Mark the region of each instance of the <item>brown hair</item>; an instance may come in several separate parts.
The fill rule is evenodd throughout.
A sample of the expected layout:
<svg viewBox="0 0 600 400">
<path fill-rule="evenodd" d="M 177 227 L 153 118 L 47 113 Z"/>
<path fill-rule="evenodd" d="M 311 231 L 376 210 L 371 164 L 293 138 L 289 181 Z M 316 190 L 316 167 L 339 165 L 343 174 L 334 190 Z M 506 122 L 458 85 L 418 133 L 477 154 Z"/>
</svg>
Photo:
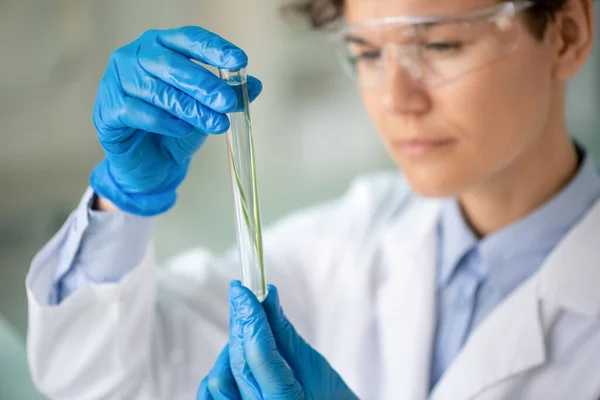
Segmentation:
<svg viewBox="0 0 600 400">
<path fill-rule="evenodd" d="M 290 5 L 290 9 L 295 11 L 307 17 L 310 22 L 312 27 L 317 29 L 326 28 L 343 17 L 344 11 L 344 0 L 303 0 L 303 1 Z M 539 39 L 543 37 L 548 23 L 561 8 L 563 7 L 567 0 L 532 0 L 533 6 L 527 10 L 527 24 L 532 33 Z"/>
</svg>

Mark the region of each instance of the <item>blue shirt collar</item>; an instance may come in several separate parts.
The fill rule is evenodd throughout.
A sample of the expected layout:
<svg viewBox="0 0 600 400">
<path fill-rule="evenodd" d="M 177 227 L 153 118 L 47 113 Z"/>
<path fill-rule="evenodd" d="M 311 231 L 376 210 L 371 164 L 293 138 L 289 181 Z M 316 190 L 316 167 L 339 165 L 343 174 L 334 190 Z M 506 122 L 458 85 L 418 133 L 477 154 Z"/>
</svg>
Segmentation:
<svg viewBox="0 0 600 400">
<path fill-rule="evenodd" d="M 600 176 L 591 157 L 582 152 L 582 163 L 574 178 L 555 196 L 530 214 L 500 230 L 479 240 L 466 222 L 456 199 L 450 199 L 443 205 L 439 229 L 441 239 L 438 284 L 443 287 L 448 283 L 463 258 L 471 251 L 478 251 L 481 258 L 478 274 L 486 277 L 505 264 L 507 260 L 533 253 L 548 252 L 557 245 L 568 230 L 577 223 L 600 196 Z"/>
<path fill-rule="evenodd" d="M 438 284 L 444 286 L 448 283 L 455 270 L 461 261 L 471 250 L 475 248 L 478 242 L 478 238 L 466 223 L 460 207 L 456 199 L 450 199 L 443 206 L 441 216 L 441 222 L 439 226 L 440 252 L 441 262 L 437 263 L 441 268 L 438 275 Z"/>
</svg>

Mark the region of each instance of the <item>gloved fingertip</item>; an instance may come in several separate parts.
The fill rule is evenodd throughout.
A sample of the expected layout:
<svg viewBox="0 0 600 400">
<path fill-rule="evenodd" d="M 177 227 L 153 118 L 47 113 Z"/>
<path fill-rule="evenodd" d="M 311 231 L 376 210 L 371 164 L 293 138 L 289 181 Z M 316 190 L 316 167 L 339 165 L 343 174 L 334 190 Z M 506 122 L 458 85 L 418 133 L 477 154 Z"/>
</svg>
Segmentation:
<svg viewBox="0 0 600 400">
<path fill-rule="evenodd" d="M 263 304 L 267 305 L 268 306 L 278 307 L 279 305 L 279 298 L 277 289 L 274 285 L 270 284 L 268 286 L 268 291 L 267 296 L 263 302 Z"/>
<path fill-rule="evenodd" d="M 248 91 L 249 101 L 251 102 L 253 101 L 259 96 L 263 89 L 263 85 L 261 81 L 254 77 L 250 76 L 248 76 L 247 87 L 248 85 Z"/>
<path fill-rule="evenodd" d="M 247 67 L 248 63 L 248 56 L 243 50 L 231 44 L 221 47 L 221 53 L 223 56 L 220 67 L 226 69 L 236 69 L 243 68 Z"/>
<path fill-rule="evenodd" d="M 267 286 L 269 294 L 271 291 L 276 292 L 277 292 L 277 287 L 273 284 L 268 284 Z"/>
<path fill-rule="evenodd" d="M 253 293 L 249 289 L 244 286 L 232 283 L 229 292 L 229 301 L 233 315 L 231 316 L 243 322 L 245 320 L 255 316 L 263 310 L 261 304 Z"/>
<path fill-rule="evenodd" d="M 262 304 L 265 311 L 270 322 L 273 323 L 278 322 L 279 318 L 280 310 L 281 309 L 280 304 L 277 288 L 273 285 L 269 284 L 268 287 L 268 294 Z"/>
<path fill-rule="evenodd" d="M 248 301 L 247 297 L 247 289 L 242 285 L 240 281 L 235 280 L 231 282 L 229 290 L 229 300 L 234 309 L 237 304 L 241 302 Z"/>
<path fill-rule="evenodd" d="M 222 94 L 221 101 L 217 104 L 213 104 L 212 107 L 214 110 L 224 114 L 232 113 L 238 110 L 238 96 L 237 91 L 227 84 L 225 82 L 223 86 L 220 90 Z"/>
<path fill-rule="evenodd" d="M 198 389 L 196 397 L 196 400 L 207 400 L 212 399 L 212 397 L 209 391 L 208 386 L 208 376 L 201 381 L 201 382 Z"/>
<path fill-rule="evenodd" d="M 220 118 L 216 119 L 209 124 L 207 124 L 210 128 L 210 129 L 209 133 L 214 134 L 222 134 L 228 131 L 230 127 L 230 123 L 229 119 L 226 115 L 222 115 L 222 118 Z"/>
</svg>

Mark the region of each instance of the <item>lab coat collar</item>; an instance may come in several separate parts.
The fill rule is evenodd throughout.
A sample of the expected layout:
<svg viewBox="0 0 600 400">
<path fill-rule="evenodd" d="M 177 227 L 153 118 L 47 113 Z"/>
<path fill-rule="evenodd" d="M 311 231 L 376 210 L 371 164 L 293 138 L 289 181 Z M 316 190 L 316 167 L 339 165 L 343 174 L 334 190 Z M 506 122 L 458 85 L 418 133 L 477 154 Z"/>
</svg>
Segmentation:
<svg viewBox="0 0 600 400">
<path fill-rule="evenodd" d="M 384 242 L 383 260 L 388 272 L 378 299 L 379 338 L 385 373 L 381 399 L 423 400 L 429 398 L 429 386 L 433 337 L 435 330 L 435 313 L 437 229 L 442 202 L 421 200 L 421 204 L 412 207 L 406 217 L 415 219 L 408 221 L 404 219 L 393 226 Z M 466 400 L 487 387 L 517 373 L 522 372 L 541 364 L 546 361 L 545 344 L 534 283 L 529 283 L 516 291 L 477 328 L 453 363 L 431 393 L 431 400 Z M 411 231 L 407 232 L 405 227 L 410 227 Z"/>
<path fill-rule="evenodd" d="M 545 363 L 547 359 L 545 339 L 540 313 L 540 306 L 535 291 L 535 282 L 530 280 L 514 292 L 500 305 L 477 327 L 431 393 L 431 400 L 464 400 L 472 398 L 486 388 L 511 377 L 522 373 Z"/>
<path fill-rule="evenodd" d="M 466 222 L 457 198 L 453 198 L 445 201 L 442 207 L 441 215 L 439 223 L 440 236 L 442 243 L 438 244 L 440 260 L 440 268 L 437 279 L 438 288 L 442 288 L 447 285 L 457 268 L 461 259 L 477 246 L 478 239 Z"/>
<path fill-rule="evenodd" d="M 598 287 L 600 280 L 600 266 L 598 248 L 600 244 L 600 201 L 597 201 L 580 223 L 574 227 L 560 243 L 547 260 L 543 268 L 539 273 L 539 283 L 538 292 L 541 299 L 564 309 L 588 316 L 600 316 L 600 291 Z"/>
<path fill-rule="evenodd" d="M 597 250 L 600 227 L 600 200 L 559 244 L 537 273 L 518 288 L 477 327 L 431 394 L 431 400 L 469 399 L 494 384 L 544 364 L 547 360 L 542 308 L 543 302 L 546 310 L 556 310 L 560 308 L 590 316 L 600 315 L 600 292 L 597 287 L 600 280 L 600 266 L 597 261 Z"/>
<path fill-rule="evenodd" d="M 399 400 L 422 400 L 428 396 L 432 344 L 435 325 L 435 286 L 437 242 L 437 223 L 441 204 L 437 201 L 424 200 L 416 200 L 414 204 L 407 207 L 411 212 L 403 213 L 401 220 L 392 223 L 382 242 L 382 263 L 384 270 L 383 277 L 376 302 L 378 327 L 378 338 L 382 360 L 384 366 L 379 398 Z"/>
<path fill-rule="evenodd" d="M 441 206 L 440 201 L 416 200 L 401 220 L 392 224 L 383 242 L 382 257 L 385 274 L 377 300 L 380 352 L 385 366 L 380 398 L 422 400 L 429 397 L 433 400 L 467 400 L 493 385 L 544 364 L 547 360 L 542 308 L 542 302 L 554 310 L 558 307 L 587 315 L 600 315 L 600 292 L 597 287 L 600 280 L 600 267 L 596 255 L 600 234 L 600 200 L 595 205 L 561 242 L 534 276 L 527 280 L 481 322 L 429 396 L 428 390 L 433 336 L 435 325 L 435 307 L 437 227 Z"/>
</svg>

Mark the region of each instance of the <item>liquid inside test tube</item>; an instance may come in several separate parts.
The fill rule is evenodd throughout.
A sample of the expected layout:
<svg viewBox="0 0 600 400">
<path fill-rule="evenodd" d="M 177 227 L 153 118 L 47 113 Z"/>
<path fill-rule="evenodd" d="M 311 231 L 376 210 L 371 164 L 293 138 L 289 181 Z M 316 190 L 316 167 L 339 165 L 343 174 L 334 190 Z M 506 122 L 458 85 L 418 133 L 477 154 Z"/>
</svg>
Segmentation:
<svg viewBox="0 0 600 400">
<path fill-rule="evenodd" d="M 238 103 L 236 111 L 228 114 L 231 126 L 227 134 L 227 140 L 232 187 L 236 218 L 236 231 L 241 267 L 243 285 L 249 288 L 261 302 L 267 295 L 266 272 L 264 268 L 261 223 L 259 205 L 251 121 L 249 110 L 249 99 L 247 89 L 247 78 L 245 69 L 233 70 L 220 69 L 219 74 L 236 92 Z"/>
</svg>

